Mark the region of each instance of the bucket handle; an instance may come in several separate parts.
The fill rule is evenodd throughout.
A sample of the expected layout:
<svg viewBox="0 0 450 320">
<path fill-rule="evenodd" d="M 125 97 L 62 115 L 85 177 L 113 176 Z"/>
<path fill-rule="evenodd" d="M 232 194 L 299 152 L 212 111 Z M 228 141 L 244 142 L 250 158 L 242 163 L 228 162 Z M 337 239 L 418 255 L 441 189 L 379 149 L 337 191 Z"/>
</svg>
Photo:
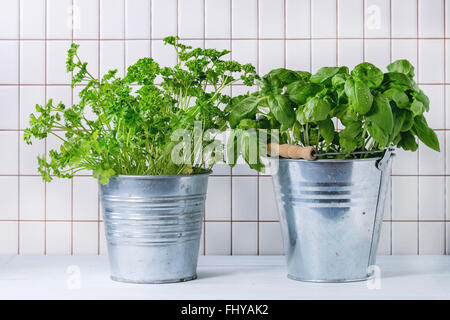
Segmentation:
<svg viewBox="0 0 450 320">
<path fill-rule="evenodd" d="M 393 152 L 395 149 L 391 146 L 389 146 L 386 150 L 384 155 L 381 159 L 376 162 L 376 168 L 380 170 L 380 171 L 384 171 L 388 163 L 388 162 L 392 155 L 393 157 Z"/>
</svg>

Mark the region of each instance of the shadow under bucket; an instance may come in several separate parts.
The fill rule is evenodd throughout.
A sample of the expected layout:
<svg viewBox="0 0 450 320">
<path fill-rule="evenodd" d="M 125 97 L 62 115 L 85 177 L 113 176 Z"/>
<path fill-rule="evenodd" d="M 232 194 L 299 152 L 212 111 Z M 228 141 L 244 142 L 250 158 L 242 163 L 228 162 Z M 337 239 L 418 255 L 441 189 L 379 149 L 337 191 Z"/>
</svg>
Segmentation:
<svg viewBox="0 0 450 320">
<path fill-rule="evenodd" d="M 369 266 L 374 266 L 383 217 L 383 211 L 391 163 L 391 155 L 390 150 L 383 159 L 378 158 L 342 160 L 335 159 L 311 161 L 287 159 L 279 159 L 279 169 L 273 176 L 273 182 L 278 205 L 289 278 L 296 280 L 319 282 L 344 282 L 365 280 L 372 276 Z"/>
<path fill-rule="evenodd" d="M 168 283 L 192 280 L 196 278 L 196 273 L 205 202 L 209 172 L 204 174 L 184 175 L 149 176 L 120 176 L 112 178 L 108 184 L 100 187 L 102 207 L 111 273 L 111 279 L 124 282 L 141 283 Z"/>
</svg>

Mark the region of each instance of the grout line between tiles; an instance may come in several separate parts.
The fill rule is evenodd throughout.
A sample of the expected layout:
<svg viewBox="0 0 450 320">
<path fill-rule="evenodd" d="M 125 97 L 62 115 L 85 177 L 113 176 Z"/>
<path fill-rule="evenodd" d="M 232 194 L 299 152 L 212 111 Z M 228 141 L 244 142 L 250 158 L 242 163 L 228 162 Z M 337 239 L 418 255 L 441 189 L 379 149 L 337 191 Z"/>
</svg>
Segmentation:
<svg viewBox="0 0 450 320">
<path fill-rule="evenodd" d="M 420 218 L 420 179 L 418 174 L 417 179 L 417 219 L 419 222 Z M 419 0 L 416 0 L 416 37 L 418 38 L 419 36 Z M 417 39 L 416 43 L 417 63 L 417 80 L 419 81 L 420 77 L 419 76 L 419 40 Z M 421 224 L 417 223 L 417 255 L 421 254 L 420 253 L 420 225 Z M 420 159 L 419 155 L 420 151 L 420 147 L 417 150 L 417 172 L 419 175 L 420 171 Z"/>
<path fill-rule="evenodd" d="M 18 171 L 18 210 L 17 215 L 18 219 L 17 224 L 17 232 L 18 236 L 17 241 L 17 254 L 20 255 L 20 248 L 21 244 L 20 237 L 20 222 L 21 214 L 20 216 L 21 206 L 21 195 L 20 190 L 21 192 L 20 163 L 20 135 L 19 133 L 17 139 L 18 158 L 17 163 L 18 161 L 17 173 Z M 21 101 L 21 89 L 20 85 L 21 81 L 21 52 L 20 54 L 21 48 L 21 40 L 18 43 L 18 85 L 19 83 L 18 90 L 18 128 L 20 128 L 20 124 L 21 108 L 20 109 Z M 21 37 L 21 22 L 22 24 L 21 17 L 21 0 L 19 0 L 18 5 L 18 34 L 19 40 Z"/>
<path fill-rule="evenodd" d="M 48 67 L 47 63 L 48 57 L 48 44 L 47 40 L 48 36 L 48 0 L 45 0 L 44 18 L 45 26 L 44 35 L 45 39 L 44 44 L 44 84 L 45 82 L 44 91 L 44 102 L 47 103 L 47 94 L 48 70 L 47 72 Z M 46 223 L 47 217 L 47 183 L 48 182 L 44 181 L 44 255 L 47 255 L 47 221 Z M 44 140 L 44 154 L 47 154 L 47 137 Z"/>
</svg>

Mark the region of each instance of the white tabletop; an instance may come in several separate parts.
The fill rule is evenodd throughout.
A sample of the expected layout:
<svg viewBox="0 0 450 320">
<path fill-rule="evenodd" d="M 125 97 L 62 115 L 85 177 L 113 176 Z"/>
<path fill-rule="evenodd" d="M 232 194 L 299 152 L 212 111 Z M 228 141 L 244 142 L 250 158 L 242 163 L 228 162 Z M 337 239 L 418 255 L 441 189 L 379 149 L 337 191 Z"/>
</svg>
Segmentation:
<svg viewBox="0 0 450 320">
<path fill-rule="evenodd" d="M 377 263 L 381 271 L 381 279 L 379 285 L 366 282 L 358 282 L 339 284 L 306 283 L 287 279 L 284 257 L 278 256 L 200 256 L 197 280 L 182 283 L 154 285 L 132 284 L 115 282 L 109 279 L 107 256 L 0 256 L 0 299 L 403 299 L 450 299 L 450 256 L 379 256 Z"/>
</svg>

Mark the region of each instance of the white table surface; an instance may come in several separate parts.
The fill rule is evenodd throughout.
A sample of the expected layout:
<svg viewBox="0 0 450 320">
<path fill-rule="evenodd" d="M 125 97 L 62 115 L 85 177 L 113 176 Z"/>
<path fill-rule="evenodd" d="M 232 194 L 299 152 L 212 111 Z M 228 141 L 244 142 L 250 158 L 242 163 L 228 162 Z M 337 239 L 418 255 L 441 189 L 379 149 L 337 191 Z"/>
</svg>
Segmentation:
<svg viewBox="0 0 450 320">
<path fill-rule="evenodd" d="M 368 282 L 358 282 L 339 284 L 306 283 L 287 279 L 284 256 L 200 256 L 197 280 L 182 283 L 154 285 L 132 284 L 115 282 L 109 279 L 107 256 L 0 256 L 0 299 L 220 299 L 386 299 L 450 299 L 450 256 L 379 256 L 377 263 L 381 270 L 380 289 L 368 289 Z M 67 272 L 70 265 L 81 273 L 78 281 L 70 281 L 75 277 Z"/>
</svg>

